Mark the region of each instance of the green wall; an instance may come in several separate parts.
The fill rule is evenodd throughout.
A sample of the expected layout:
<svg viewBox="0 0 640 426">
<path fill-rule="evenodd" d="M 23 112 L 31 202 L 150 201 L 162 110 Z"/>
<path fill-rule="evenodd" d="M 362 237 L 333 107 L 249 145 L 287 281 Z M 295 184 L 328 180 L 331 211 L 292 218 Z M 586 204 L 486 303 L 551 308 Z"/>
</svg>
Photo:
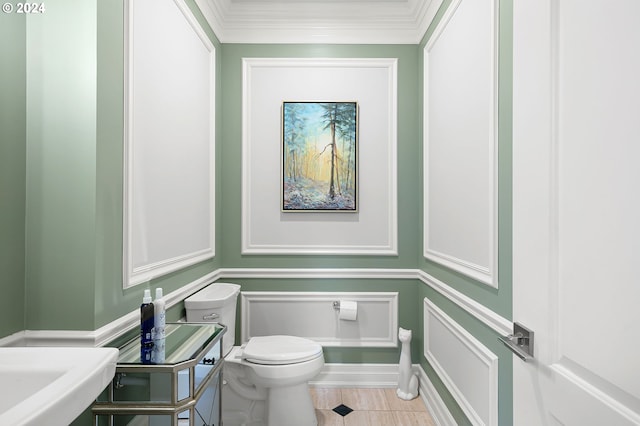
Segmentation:
<svg viewBox="0 0 640 426">
<path fill-rule="evenodd" d="M 26 171 L 26 101 L 25 97 L 26 83 L 26 62 L 25 51 L 26 21 L 24 16 L 1 13 L 0 18 L 0 290 L 3 294 L 0 298 L 0 336 L 10 335 L 23 329 L 25 312 L 24 293 L 25 260 L 24 256 L 25 244 L 25 203 L 26 191 L 25 187 Z"/>
<path fill-rule="evenodd" d="M 498 103 L 498 275 L 499 287 L 496 289 L 419 256 L 417 267 L 461 293 L 475 300 L 505 318 L 510 319 L 512 315 L 512 162 L 512 51 L 513 43 L 512 10 L 513 0 L 499 0 Z M 499 424 L 509 425 L 513 423 L 512 376 L 512 353 L 497 340 L 498 334 L 426 284 L 421 284 L 419 300 L 426 298 L 434 303 L 496 355 L 499 359 L 499 393 L 498 412 Z M 421 356 L 420 363 L 459 425 L 471 424 L 425 358 Z M 453 1 L 445 0 L 428 31 L 420 44 L 420 75 L 424 75 L 423 51 L 437 24 Z M 419 309 L 421 319 L 425 311 L 422 303 Z M 423 94 L 422 78 L 420 79 L 420 90 Z"/>
<path fill-rule="evenodd" d="M 224 224 L 222 246 L 224 250 L 222 254 L 224 267 L 240 267 L 353 268 L 415 268 L 420 242 L 416 227 L 420 223 L 419 208 L 421 185 L 419 180 L 421 136 L 418 131 L 419 115 L 419 96 L 414 85 L 418 80 L 418 47 L 414 45 L 261 45 L 223 44 L 222 49 L 222 92 L 224 108 L 220 111 L 223 130 L 222 137 L 218 142 L 222 150 L 222 209 L 220 219 Z M 398 165 L 398 232 L 399 256 L 281 256 L 241 255 L 241 205 L 242 85 L 242 57 L 256 57 L 261 58 L 274 57 L 297 58 L 309 57 L 330 58 L 398 58 Z"/>
<path fill-rule="evenodd" d="M 1 222 L 2 286 L 3 296 L 0 305 L 0 338 L 22 330 L 94 330 L 136 309 L 140 303 L 144 288 L 163 287 L 167 294 L 221 267 L 220 256 L 127 290 L 122 290 L 122 197 L 124 89 L 123 0 L 93 0 L 89 1 L 59 0 L 42 15 L 24 16 L 1 14 L 2 54 L 2 114 L 2 201 Z M 220 44 L 207 26 L 207 31 L 220 54 Z M 216 92 L 218 105 L 221 93 L 219 80 Z M 220 235 L 220 221 L 217 221 L 217 235 Z"/>
<path fill-rule="evenodd" d="M 414 45 L 263 45 L 223 44 L 222 49 L 222 94 L 224 107 L 221 112 L 223 127 L 222 138 L 217 142 L 221 145 L 222 209 L 217 210 L 224 225 L 222 233 L 222 261 L 225 268 L 415 268 L 420 247 L 416 224 L 420 222 L 419 209 L 421 186 L 419 181 L 421 136 L 418 132 L 419 112 L 419 96 L 414 86 L 418 78 L 418 48 Z M 298 58 L 310 57 L 331 58 L 398 58 L 398 141 L 397 146 L 398 170 L 398 256 L 287 256 L 257 255 L 245 256 L 241 254 L 241 212 L 242 114 L 242 61 L 244 57 L 275 57 Z M 415 330 L 418 324 L 417 286 L 414 280 L 364 280 L 356 279 L 310 280 L 288 279 L 271 280 L 265 279 L 233 279 L 246 291 L 399 291 L 400 326 Z M 325 348 L 326 362 L 351 363 L 398 363 L 400 348 L 384 349 Z M 421 337 L 414 334 L 413 357 L 418 360 Z"/>
<path fill-rule="evenodd" d="M 71 328 L 73 323 L 93 327 L 93 282 L 95 223 L 95 181 L 96 65 L 96 3 L 91 1 L 83 2 L 62 1 L 39 17 L 28 17 L 27 34 L 27 182 L 26 213 L 26 325 L 28 329 Z M 73 320 L 68 314 L 71 300 L 75 301 Z"/>
</svg>

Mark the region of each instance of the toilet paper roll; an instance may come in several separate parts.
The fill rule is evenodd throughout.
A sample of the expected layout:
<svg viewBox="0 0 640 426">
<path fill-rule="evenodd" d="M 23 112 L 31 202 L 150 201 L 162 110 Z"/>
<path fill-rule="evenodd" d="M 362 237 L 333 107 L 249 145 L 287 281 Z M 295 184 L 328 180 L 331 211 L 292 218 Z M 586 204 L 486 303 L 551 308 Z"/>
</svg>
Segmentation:
<svg viewBox="0 0 640 426">
<path fill-rule="evenodd" d="M 357 320 L 357 302 L 353 301 L 348 301 L 342 300 L 340 301 L 339 316 L 339 320 L 353 321 Z"/>
</svg>

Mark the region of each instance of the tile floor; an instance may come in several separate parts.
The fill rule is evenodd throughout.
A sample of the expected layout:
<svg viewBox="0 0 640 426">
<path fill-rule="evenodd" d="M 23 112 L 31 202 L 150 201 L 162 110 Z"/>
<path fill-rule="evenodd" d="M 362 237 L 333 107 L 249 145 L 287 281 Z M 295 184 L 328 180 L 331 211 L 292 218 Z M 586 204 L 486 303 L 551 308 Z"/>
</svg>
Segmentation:
<svg viewBox="0 0 640 426">
<path fill-rule="evenodd" d="M 331 388 L 311 387 L 310 389 L 316 412 L 319 426 L 436 426 L 420 397 L 410 401 L 401 400 L 396 395 L 396 388 L 373 389 L 369 388 Z M 354 410 L 344 417 L 332 410 L 342 404 Z"/>
</svg>

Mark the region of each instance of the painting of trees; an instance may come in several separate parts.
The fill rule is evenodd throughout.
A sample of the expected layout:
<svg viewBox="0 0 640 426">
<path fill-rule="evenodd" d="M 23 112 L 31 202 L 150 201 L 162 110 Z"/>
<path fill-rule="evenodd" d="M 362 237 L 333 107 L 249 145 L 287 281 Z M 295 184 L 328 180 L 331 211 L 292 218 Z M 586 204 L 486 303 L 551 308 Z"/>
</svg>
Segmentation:
<svg viewBox="0 0 640 426">
<path fill-rule="evenodd" d="M 357 211 L 357 129 L 358 107 L 356 102 L 284 102 L 282 114 L 282 183 L 283 190 L 282 211 Z"/>
</svg>

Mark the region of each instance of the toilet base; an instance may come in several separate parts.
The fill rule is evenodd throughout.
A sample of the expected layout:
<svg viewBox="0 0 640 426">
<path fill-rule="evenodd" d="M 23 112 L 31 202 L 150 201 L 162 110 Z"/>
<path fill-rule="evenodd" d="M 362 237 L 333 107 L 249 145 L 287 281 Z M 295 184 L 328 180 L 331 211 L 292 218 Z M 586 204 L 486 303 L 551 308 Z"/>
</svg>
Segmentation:
<svg viewBox="0 0 640 426">
<path fill-rule="evenodd" d="M 307 384 L 303 384 L 292 388 L 273 388 L 269 390 L 269 398 L 262 400 L 248 400 L 238 396 L 233 390 L 226 386 L 222 395 L 222 414 L 224 425 L 235 426 L 317 426 L 315 411 Z"/>
<path fill-rule="evenodd" d="M 225 357 L 223 368 L 222 414 L 224 426 L 317 426 L 317 421 L 309 388 L 308 381 L 319 373 L 324 363 L 324 357 L 320 356 L 314 359 L 296 364 L 276 365 L 255 364 L 242 360 L 242 347 L 235 347 Z"/>
<path fill-rule="evenodd" d="M 307 383 L 303 383 L 295 386 L 277 387 L 269 388 L 269 397 L 267 400 L 267 426 L 317 426 L 317 420 L 315 411 Z"/>
</svg>

